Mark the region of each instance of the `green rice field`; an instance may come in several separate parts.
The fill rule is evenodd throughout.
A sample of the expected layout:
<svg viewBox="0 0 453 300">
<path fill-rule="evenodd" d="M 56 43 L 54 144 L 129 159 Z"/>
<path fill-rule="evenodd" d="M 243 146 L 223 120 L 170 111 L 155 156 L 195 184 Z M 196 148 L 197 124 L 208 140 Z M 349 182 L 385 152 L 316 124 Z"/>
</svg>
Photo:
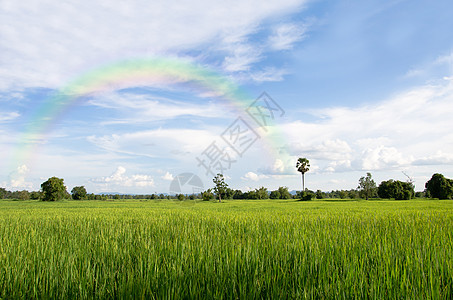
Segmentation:
<svg viewBox="0 0 453 300">
<path fill-rule="evenodd" d="M 423 200 L 399 201 L 315 201 L 303 202 L 291 200 L 232 200 L 221 203 L 209 202 L 143 201 L 74 201 L 50 202 L 1 200 L 0 205 L 0 299 L 23 298 L 89 299 L 93 298 L 238 299 L 270 298 L 274 299 L 337 298 L 342 299 L 361 298 L 384 299 L 453 299 L 453 201 Z"/>
</svg>

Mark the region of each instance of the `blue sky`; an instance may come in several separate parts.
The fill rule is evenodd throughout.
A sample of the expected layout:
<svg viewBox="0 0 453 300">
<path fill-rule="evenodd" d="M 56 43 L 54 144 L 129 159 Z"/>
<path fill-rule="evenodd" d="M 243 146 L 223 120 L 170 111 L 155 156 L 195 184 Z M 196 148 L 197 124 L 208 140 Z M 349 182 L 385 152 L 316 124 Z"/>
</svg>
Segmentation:
<svg viewBox="0 0 453 300">
<path fill-rule="evenodd" d="M 231 187 L 246 190 L 264 186 L 274 190 L 278 185 L 300 190 L 300 176 L 294 168 L 297 157 L 307 157 L 312 163 L 306 178 L 307 187 L 314 190 L 348 189 L 355 188 L 360 177 L 371 171 L 377 183 L 392 178 L 406 181 L 405 172 L 415 180 L 417 190 L 422 190 L 426 182 L 435 171 L 453 177 L 453 104 L 453 25 L 451 1 L 225 1 L 221 3 L 210 1 L 155 1 L 129 1 L 116 6 L 104 1 L 7 1 L 0 2 L 0 185 L 11 190 L 38 190 L 42 182 L 53 175 L 64 178 L 68 189 L 83 184 L 90 192 L 153 193 L 168 192 L 171 181 L 179 174 L 189 172 L 199 175 L 207 188 L 212 185 L 211 177 L 196 160 L 215 141 L 233 162 L 224 172 Z M 285 112 L 284 116 L 276 116 L 271 125 L 264 127 L 255 122 L 243 111 L 235 109 L 220 95 L 207 90 L 193 88 L 190 82 L 150 81 L 110 87 L 88 95 L 83 95 L 59 118 L 51 120 L 52 127 L 37 139 L 28 140 L 27 144 L 34 146 L 30 159 L 18 159 L 16 154 L 24 149 L 23 133 L 38 109 L 72 81 L 96 69 L 126 60 L 158 57 L 189 63 L 220 74 L 250 96 L 250 104 L 265 91 Z M 240 156 L 220 136 L 239 116 L 261 137 Z"/>
</svg>

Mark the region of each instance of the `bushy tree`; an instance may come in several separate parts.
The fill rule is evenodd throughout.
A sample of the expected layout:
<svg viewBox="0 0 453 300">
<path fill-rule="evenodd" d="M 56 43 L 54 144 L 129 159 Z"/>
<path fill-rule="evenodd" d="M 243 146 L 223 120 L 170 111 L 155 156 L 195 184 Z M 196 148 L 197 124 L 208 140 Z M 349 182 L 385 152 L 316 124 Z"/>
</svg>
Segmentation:
<svg viewBox="0 0 453 300">
<path fill-rule="evenodd" d="M 67 191 L 65 186 L 64 183 L 64 179 L 62 179 L 55 177 L 51 177 L 45 182 L 41 184 L 42 192 L 43 192 L 43 196 L 42 200 L 45 201 L 56 201 L 62 199 L 67 196 Z"/>
<path fill-rule="evenodd" d="M 445 178 L 442 174 L 436 173 L 434 174 L 433 174 L 431 178 L 425 185 L 426 189 L 428 193 L 430 198 L 448 199 L 452 197 L 453 195 L 453 180 L 451 179 Z"/>
<path fill-rule="evenodd" d="M 280 195 L 281 196 L 279 191 L 278 190 L 274 190 L 273 192 L 272 190 L 269 196 L 270 199 L 280 199 Z"/>
<path fill-rule="evenodd" d="M 4 188 L 0 188 L 0 199 L 2 199 L 6 198 L 7 192 L 8 191 Z"/>
<path fill-rule="evenodd" d="M 35 200 L 41 200 L 42 198 L 42 192 L 36 191 L 34 191 L 30 193 L 30 199 Z"/>
<path fill-rule="evenodd" d="M 177 197 L 178 200 L 181 201 L 185 200 L 185 198 L 186 198 L 184 194 L 178 194 Z"/>
<path fill-rule="evenodd" d="M 359 184 L 358 188 L 362 197 L 365 197 L 366 199 L 367 200 L 375 194 L 376 190 L 376 184 L 372 178 L 372 174 L 368 172 L 366 176 L 359 179 Z"/>
<path fill-rule="evenodd" d="M 202 200 L 205 201 L 209 201 L 213 199 L 214 199 L 214 195 L 212 191 L 212 189 L 209 189 L 203 192 L 202 193 Z"/>
<path fill-rule="evenodd" d="M 267 188 L 263 187 L 258 188 L 260 189 L 255 189 L 256 194 L 257 198 L 261 200 L 262 199 L 267 199 L 268 197 L 268 193 Z"/>
<path fill-rule="evenodd" d="M 291 199 L 292 197 L 292 196 L 289 191 L 288 188 L 289 187 L 280 187 L 279 186 L 278 191 L 280 194 L 280 199 Z"/>
<path fill-rule="evenodd" d="M 391 180 L 381 182 L 379 186 L 377 191 L 380 198 L 386 198 L 388 199 L 393 198 L 396 200 L 409 200 L 413 197 L 414 193 L 414 187 L 412 183 L 408 182 L 404 182 L 390 179 Z"/>
<path fill-rule="evenodd" d="M 245 197 L 243 192 L 240 190 L 234 190 L 233 195 L 233 199 L 244 199 L 244 197 Z"/>
<path fill-rule="evenodd" d="M 225 182 L 225 180 L 223 174 L 218 173 L 214 178 L 213 181 L 215 185 L 214 187 L 214 191 L 216 194 L 219 200 L 220 203 L 222 194 L 224 194 L 228 186 Z"/>
<path fill-rule="evenodd" d="M 321 190 L 318 189 L 316 192 L 316 198 L 319 199 L 323 199 L 324 197 L 324 196 Z"/>
<path fill-rule="evenodd" d="M 87 192 L 84 186 L 76 186 L 71 190 L 72 198 L 75 200 L 81 200 L 86 199 L 87 193 Z M 120 195 L 116 195 L 114 196 L 118 196 Z"/>
<path fill-rule="evenodd" d="M 305 191 L 301 191 L 296 193 L 296 198 L 300 199 L 302 201 L 309 201 L 315 198 L 315 193 L 313 191 L 307 190 Z"/>
</svg>

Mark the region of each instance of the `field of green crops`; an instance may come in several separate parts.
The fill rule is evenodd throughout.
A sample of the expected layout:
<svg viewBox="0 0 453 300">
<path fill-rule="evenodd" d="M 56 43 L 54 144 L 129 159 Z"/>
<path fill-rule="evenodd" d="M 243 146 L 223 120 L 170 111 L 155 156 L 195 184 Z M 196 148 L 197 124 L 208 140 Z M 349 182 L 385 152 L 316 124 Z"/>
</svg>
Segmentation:
<svg viewBox="0 0 453 300">
<path fill-rule="evenodd" d="M 72 201 L 50 203 L 33 201 L 11 201 L 1 200 L 0 205 L 0 299 L 19 298 L 183 298 L 239 298 L 243 299 L 264 298 L 368 298 L 453 299 L 453 201 L 422 200 L 402 201 L 320 201 L 300 202 L 289 200 L 207 202 L 137 201 L 120 202 Z"/>
</svg>

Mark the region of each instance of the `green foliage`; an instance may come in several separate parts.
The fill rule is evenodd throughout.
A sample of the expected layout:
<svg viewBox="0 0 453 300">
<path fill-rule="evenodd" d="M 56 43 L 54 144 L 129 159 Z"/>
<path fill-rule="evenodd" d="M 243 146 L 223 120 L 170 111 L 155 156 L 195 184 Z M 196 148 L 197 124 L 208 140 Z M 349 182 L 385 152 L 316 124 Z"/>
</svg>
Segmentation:
<svg viewBox="0 0 453 300">
<path fill-rule="evenodd" d="M 445 178 L 442 174 L 436 173 L 432 175 L 432 177 L 425 185 L 426 189 L 429 194 L 429 196 L 433 198 L 444 199 L 450 199 L 453 195 L 453 180 L 451 179 Z"/>
<path fill-rule="evenodd" d="M 359 180 L 359 184 L 358 188 L 361 195 L 363 197 L 367 200 L 371 197 L 373 197 L 376 193 L 376 184 L 372 178 L 372 174 L 368 172 L 366 176 L 367 177 L 361 177 Z"/>
<path fill-rule="evenodd" d="M 305 173 L 309 171 L 310 165 L 309 160 L 306 158 L 299 158 L 296 163 L 296 165 L 297 171 L 301 173 L 302 179 L 302 189 L 304 192 L 305 188 L 304 177 Z"/>
<path fill-rule="evenodd" d="M 205 201 L 210 201 L 214 199 L 214 195 L 212 189 L 209 189 L 203 192 L 202 193 L 202 200 Z"/>
<path fill-rule="evenodd" d="M 291 199 L 292 197 L 292 196 L 288 190 L 288 187 L 280 187 L 279 186 L 278 191 L 280 194 L 280 199 Z"/>
<path fill-rule="evenodd" d="M 179 299 L 453 299 L 453 237 L 453 208 L 450 202 L 437 200 L 405 202 L 392 201 L 372 202 L 339 202 L 334 204 L 321 201 L 298 203 L 291 201 L 245 201 L 237 200 L 218 205 L 208 202 L 201 202 L 187 208 L 171 201 L 87 202 L 58 202 L 48 207 L 47 203 L 0 201 L 0 299 L 110 299 L 114 298 Z"/>
<path fill-rule="evenodd" d="M 301 201 L 309 201 L 315 198 L 317 196 L 311 191 L 308 190 L 304 191 L 298 191 L 295 197 Z"/>
<path fill-rule="evenodd" d="M 35 200 L 42 200 L 43 194 L 43 193 L 38 191 L 34 191 L 30 193 L 30 199 Z"/>
<path fill-rule="evenodd" d="M 268 193 L 267 188 L 263 187 L 259 187 L 261 188 L 255 189 L 257 199 L 268 199 Z"/>
<path fill-rule="evenodd" d="M 181 201 L 185 200 L 185 198 L 186 198 L 184 194 L 178 194 L 177 197 L 178 200 Z"/>
<path fill-rule="evenodd" d="M 43 193 L 43 197 L 42 200 L 45 201 L 56 201 L 65 198 L 68 194 L 66 188 L 64 184 L 64 180 L 56 177 L 51 177 L 45 182 L 41 184 L 41 188 Z"/>
<path fill-rule="evenodd" d="M 244 197 L 244 193 L 240 190 L 234 190 L 233 193 L 233 199 L 245 199 Z"/>
<path fill-rule="evenodd" d="M 272 190 L 269 196 L 270 199 L 280 199 L 281 195 L 279 191 L 278 190 L 274 190 L 273 192 Z"/>
<path fill-rule="evenodd" d="M 377 192 L 379 197 L 388 199 L 393 198 L 396 200 L 410 200 L 414 195 L 414 187 L 412 183 L 408 182 L 404 182 L 390 179 L 391 180 L 381 182 L 378 188 Z"/>
<path fill-rule="evenodd" d="M 8 191 L 4 188 L 0 188 L 0 199 L 2 199 L 6 198 L 7 192 Z"/>
<path fill-rule="evenodd" d="M 86 199 L 87 193 L 87 192 L 84 186 L 76 186 L 71 190 L 72 198 L 75 200 L 81 200 Z M 120 196 L 118 195 L 113 195 L 116 196 Z"/>
<path fill-rule="evenodd" d="M 324 197 L 324 196 L 321 190 L 317 190 L 316 193 L 316 199 L 323 199 Z"/>
<path fill-rule="evenodd" d="M 223 174 L 218 173 L 213 179 L 214 185 L 215 183 L 214 190 L 214 191 L 217 196 L 219 200 L 220 203 L 222 194 L 225 194 L 226 190 L 228 187 L 228 186 L 225 182 L 225 180 Z"/>
<path fill-rule="evenodd" d="M 270 195 L 269 193 L 269 198 L 272 199 L 291 199 L 292 197 L 292 196 L 288 190 L 288 187 L 279 187 L 278 190 L 271 191 Z"/>
</svg>

